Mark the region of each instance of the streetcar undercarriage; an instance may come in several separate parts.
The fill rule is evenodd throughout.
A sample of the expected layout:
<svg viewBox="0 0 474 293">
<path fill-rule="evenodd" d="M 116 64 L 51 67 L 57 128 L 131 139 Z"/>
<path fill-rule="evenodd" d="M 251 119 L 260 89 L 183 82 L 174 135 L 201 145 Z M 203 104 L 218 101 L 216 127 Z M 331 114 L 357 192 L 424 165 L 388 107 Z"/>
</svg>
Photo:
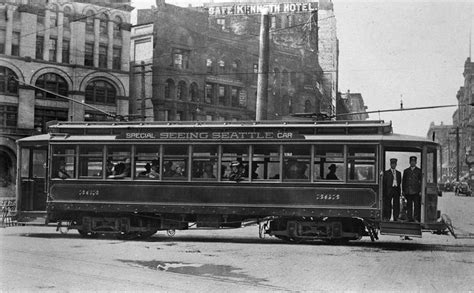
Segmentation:
<svg viewBox="0 0 474 293">
<path fill-rule="evenodd" d="M 229 228 L 240 228 L 249 224 L 261 224 L 260 237 L 264 237 L 264 233 L 286 241 L 293 242 L 320 240 L 331 242 L 344 242 L 352 240 L 358 240 L 365 236 L 370 236 L 372 240 L 378 239 L 376 227 L 372 224 L 360 218 L 336 218 L 324 217 L 320 218 L 306 217 L 291 218 L 287 217 L 273 217 L 254 219 L 245 216 L 229 215 L 193 215 L 167 214 L 153 215 L 120 213 L 116 214 L 109 213 L 105 216 L 101 214 L 83 212 L 82 213 L 62 215 L 58 214 L 49 219 L 58 223 L 58 228 L 75 229 L 84 237 L 94 237 L 100 235 L 106 235 L 132 239 L 137 238 L 143 239 L 150 237 L 158 231 L 168 231 L 168 235 L 174 235 L 174 230 L 186 230 L 190 228 L 216 229 Z"/>
</svg>

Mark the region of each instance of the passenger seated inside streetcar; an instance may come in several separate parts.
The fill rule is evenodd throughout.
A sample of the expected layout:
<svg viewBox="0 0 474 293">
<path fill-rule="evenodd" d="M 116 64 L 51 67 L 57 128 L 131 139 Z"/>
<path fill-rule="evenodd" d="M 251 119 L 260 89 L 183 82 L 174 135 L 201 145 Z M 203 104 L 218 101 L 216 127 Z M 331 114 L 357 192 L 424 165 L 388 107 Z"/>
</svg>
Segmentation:
<svg viewBox="0 0 474 293">
<path fill-rule="evenodd" d="M 203 174 L 202 173 L 201 178 L 209 179 L 213 179 L 217 177 L 214 174 L 214 168 L 213 164 L 209 163 L 207 163 L 204 165 Z"/>
<path fill-rule="evenodd" d="M 229 175 L 229 180 L 236 181 L 238 182 L 244 180 L 244 168 L 240 162 L 239 161 L 235 161 L 231 163 L 230 168 L 231 166 L 231 171 Z"/>
<path fill-rule="evenodd" d="M 72 177 L 68 174 L 68 173 L 66 169 L 66 163 L 64 159 L 60 159 L 58 163 L 58 167 L 55 173 L 54 175 L 53 173 L 53 178 L 67 179 Z"/>
<path fill-rule="evenodd" d="M 150 163 L 146 163 L 144 167 L 145 169 L 145 171 L 143 171 L 139 172 L 139 176 L 142 177 L 148 177 L 150 172 L 151 172 L 151 167 Z"/>
<path fill-rule="evenodd" d="M 175 171 L 172 169 L 173 163 L 174 162 L 168 161 L 163 164 L 163 176 L 166 177 L 173 177 L 175 175 Z"/>
<path fill-rule="evenodd" d="M 131 162 L 129 158 L 126 158 L 124 161 L 119 163 L 114 166 L 113 175 L 108 176 L 108 178 L 116 179 L 121 178 L 130 177 L 131 175 Z"/>
<path fill-rule="evenodd" d="M 177 177 L 184 177 L 186 176 L 185 171 L 181 166 L 176 166 L 175 170 L 174 171 L 174 175 L 172 176 Z"/>
<path fill-rule="evenodd" d="M 293 159 L 292 160 L 288 160 L 288 162 L 285 168 L 285 179 L 308 179 L 308 178 L 305 174 L 308 168 L 306 164 Z"/>
<path fill-rule="evenodd" d="M 159 160 L 152 160 L 151 165 L 150 172 L 148 173 L 148 177 L 154 179 L 158 179 L 160 178 L 159 169 Z"/>
<path fill-rule="evenodd" d="M 254 162 L 253 161 L 252 168 L 252 172 L 251 177 L 252 175 L 252 179 L 259 179 L 259 174 L 258 176 L 257 169 L 259 168 L 259 164 Z"/>
<path fill-rule="evenodd" d="M 326 180 L 339 180 L 339 179 L 336 174 L 336 172 L 337 166 L 335 164 L 331 164 L 328 168 L 329 169 L 329 173 L 326 176 Z"/>
</svg>

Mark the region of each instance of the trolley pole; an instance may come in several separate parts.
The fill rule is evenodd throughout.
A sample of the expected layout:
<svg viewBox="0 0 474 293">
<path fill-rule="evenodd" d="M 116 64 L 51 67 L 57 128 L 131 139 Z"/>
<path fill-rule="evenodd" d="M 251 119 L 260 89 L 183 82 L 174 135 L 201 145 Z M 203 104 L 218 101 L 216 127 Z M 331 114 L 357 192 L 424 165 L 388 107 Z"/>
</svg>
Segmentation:
<svg viewBox="0 0 474 293">
<path fill-rule="evenodd" d="M 259 49 L 258 76 L 257 83 L 257 89 L 256 112 L 256 121 L 266 120 L 267 118 L 268 87 L 269 57 L 269 36 L 270 20 L 269 13 L 268 9 L 264 9 L 262 13 L 260 30 Z"/>
</svg>

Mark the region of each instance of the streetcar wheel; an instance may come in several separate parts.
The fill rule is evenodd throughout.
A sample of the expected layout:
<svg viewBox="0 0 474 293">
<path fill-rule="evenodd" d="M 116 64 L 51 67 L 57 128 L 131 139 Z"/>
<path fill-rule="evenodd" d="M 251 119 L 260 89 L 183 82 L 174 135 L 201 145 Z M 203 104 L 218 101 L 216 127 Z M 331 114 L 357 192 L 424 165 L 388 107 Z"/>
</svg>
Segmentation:
<svg viewBox="0 0 474 293">
<path fill-rule="evenodd" d="M 141 239 L 147 239 L 154 235 L 157 231 L 158 230 L 148 230 L 150 231 L 141 232 L 139 233 L 138 238 Z"/>
<path fill-rule="evenodd" d="M 337 245 L 344 245 L 348 243 L 350 239 L 346 238 L 338 238 L 334 239 L 324 239 L 324 242 L 328 243 L 326 244 Z"/>
<path fill-rule="evenodd" d="M 276 236 L 276 237 L 288 243 L 292 243 L 297 244 L 302 242 L 305 240 L 302 238 L 296 237 L 292 237 L 280 235 Z"/>
<path fill-rule="evenodd" d="M 86 232 L 82 230 L 79 229 L 77 230 L 80 235 L 85 238 L 95 238 L 99 235 L 96 233 L 90 232 Z"/>
</svg>

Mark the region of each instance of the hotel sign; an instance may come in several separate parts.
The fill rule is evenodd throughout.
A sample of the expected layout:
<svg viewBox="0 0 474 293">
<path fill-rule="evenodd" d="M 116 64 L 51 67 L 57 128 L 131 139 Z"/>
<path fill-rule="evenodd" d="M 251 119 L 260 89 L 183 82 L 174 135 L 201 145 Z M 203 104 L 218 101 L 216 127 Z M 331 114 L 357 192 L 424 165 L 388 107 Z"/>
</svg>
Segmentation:
<svg viewBox="0 0 474 293">
<path fill-rule="evenodd" d="M 239 15 L 243 15 L 260 14 L 264 9 L 268 9 L 270 14 L 283 13 L 300 13 L 316 11 L 318 7 L 318 2 L 308 2 L 304 3 L 298 2 L 293 3 L 267 4 L 241 5 L 237 5 L 213 6 L 209 7 L 209 15 L 212 16 Z"/>
</svg>

